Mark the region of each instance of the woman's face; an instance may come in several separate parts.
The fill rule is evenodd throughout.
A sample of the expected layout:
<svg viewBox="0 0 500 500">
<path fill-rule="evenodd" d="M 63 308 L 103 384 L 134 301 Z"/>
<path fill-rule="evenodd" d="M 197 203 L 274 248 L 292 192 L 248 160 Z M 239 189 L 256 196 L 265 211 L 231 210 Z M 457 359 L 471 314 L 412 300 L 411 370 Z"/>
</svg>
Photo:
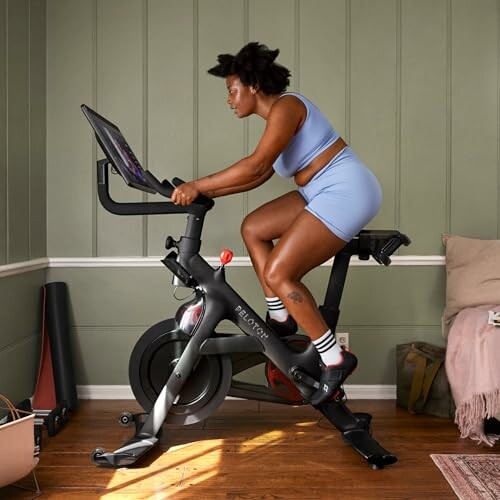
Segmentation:
<svg viewBox="0 0 500 500">
<path fill-rule="evenodd" d="M 253 88 L 245 85 L 241 82 L 238 76 L 234 75 L 231 75 L 226 78 L 226 84 L 228 91 L 228 97 L 227 102 L 238 118 L 243 118 L 252 114 L 255 112 L 256 97 L 255 92 Z"/>
</svg>

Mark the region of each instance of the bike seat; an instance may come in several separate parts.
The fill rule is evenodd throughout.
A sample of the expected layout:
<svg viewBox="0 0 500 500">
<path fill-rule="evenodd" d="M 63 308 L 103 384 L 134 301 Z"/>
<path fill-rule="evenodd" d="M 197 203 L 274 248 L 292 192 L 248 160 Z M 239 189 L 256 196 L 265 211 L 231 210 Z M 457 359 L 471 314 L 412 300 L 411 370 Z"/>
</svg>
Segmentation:
<svg viewBox="0 0 500 500">
<path fill-rule="evenodd" d="M 402 245 L 408 246 L 411 242 L 408 236 L 396 230 L 361 230 L 346 246 L 343 251 L 352 255 L 359 255 L 360 260 L 368 260 L 371 255 L 379 264 L 387 266 L 391 263 L 390 256 Z"/>
</svg>

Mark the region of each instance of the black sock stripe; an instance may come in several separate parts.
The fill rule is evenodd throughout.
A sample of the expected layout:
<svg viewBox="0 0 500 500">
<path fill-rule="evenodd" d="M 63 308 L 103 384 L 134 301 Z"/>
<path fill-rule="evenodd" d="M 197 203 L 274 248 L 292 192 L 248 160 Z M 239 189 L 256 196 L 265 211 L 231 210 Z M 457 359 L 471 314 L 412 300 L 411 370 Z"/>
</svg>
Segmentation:
<svg viewBox="0 0 500 500">
<path fill-rule="evenodd" d="M 280 306 L 276 305 L 278 306 L 268 306 L 268 310 L 273 310 L 271 311 L 278 310 L 282 310 L 286 308 L 282 305 Z"/>
<path fill-rule="evenodd" d="M 325 345 L 320 348 L 317 348 L 318 352 L 320 353 L 324 353 L 332 348 L 336 343 L 335 339 L 326 345 Z"/>
<path fill-rule="evenodd" d="M 330 343 L 332 339 L 335 341 L 335 338 L 331 332 L 326 338 L 319 342 L 314 342 L 315 345 L 318 350 L 324 346 L 325 344 Z"/>
</svg>

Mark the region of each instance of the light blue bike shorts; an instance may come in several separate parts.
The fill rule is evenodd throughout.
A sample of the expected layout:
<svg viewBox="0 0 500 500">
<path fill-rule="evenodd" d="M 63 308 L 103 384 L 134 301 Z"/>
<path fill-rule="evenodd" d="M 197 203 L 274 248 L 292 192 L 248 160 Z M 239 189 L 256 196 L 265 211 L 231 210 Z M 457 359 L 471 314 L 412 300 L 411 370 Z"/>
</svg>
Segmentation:
<svg viewBox="0 0 500 500">
<path fill-rule="evenodd" d="M 376 177 L 356 156 L 350 147 L 346 147 L 336 156 L 304 186 L 300 188 L 299 192 L 306 201 L 306 209 L 320 220 L 337 236 L 348 243 L 379 211 L 382 200 L 382 193 L 380 185 Z"/>
</svg>

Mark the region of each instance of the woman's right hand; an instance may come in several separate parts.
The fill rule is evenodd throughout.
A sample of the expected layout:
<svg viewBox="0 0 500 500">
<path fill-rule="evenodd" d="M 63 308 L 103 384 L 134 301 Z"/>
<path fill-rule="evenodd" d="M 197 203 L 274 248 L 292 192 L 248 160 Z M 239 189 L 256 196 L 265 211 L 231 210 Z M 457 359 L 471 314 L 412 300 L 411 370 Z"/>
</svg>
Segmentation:
<svg viewBox="0 0 500 500">
<path fill-rule="evenodd" d="M 200 195 L 200 191 L 196 187 L 195 181 L 191 181 L 182 184 L 176 188 L 172 194 L 171 199 L 174 204 L 179 205 L 189 205 Z"/>
</svg>

